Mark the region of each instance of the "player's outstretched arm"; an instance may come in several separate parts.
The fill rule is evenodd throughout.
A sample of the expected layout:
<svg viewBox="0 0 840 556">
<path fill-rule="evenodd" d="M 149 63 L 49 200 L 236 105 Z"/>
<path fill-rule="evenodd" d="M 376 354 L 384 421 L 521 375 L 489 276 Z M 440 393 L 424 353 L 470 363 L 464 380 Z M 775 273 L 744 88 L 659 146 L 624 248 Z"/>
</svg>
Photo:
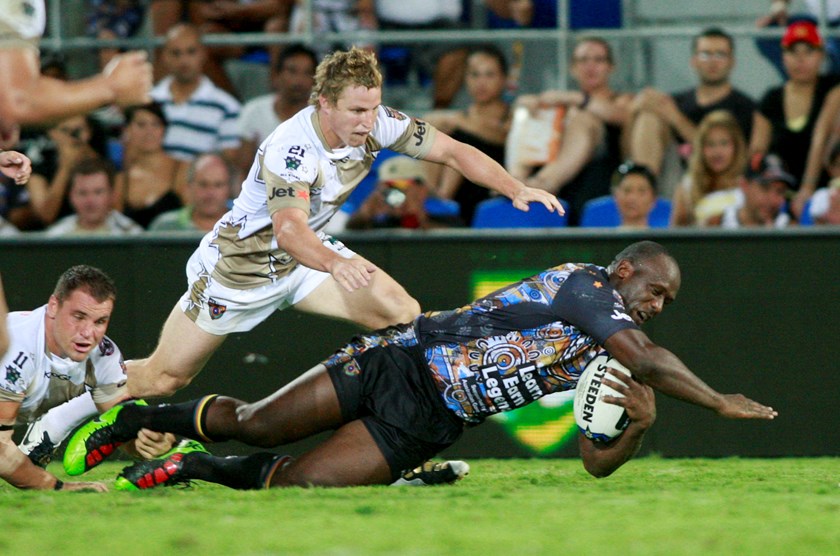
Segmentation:
<svg viewBox="0 0 840 556">
<path fill-rule="evenodd" d="M 0 402 L 0 477 L 15 487 L 22 489 L 57 490 L 91 490 L 101 492 L 108 490 L 104 484 L 91 482 L 79 483 L 62 483 L 58 478 L 32 463 L 28 457 L 12 442 L 12 429 L 20 404 L 13 402 Z"/>
<path fill-rule="evenodd" d="M 325 247 L 319 238 L 309 226 L 308 217 L 304 211 L 296 208 L 283 208 L 272 213 L 273 230 L 279 246 L 301 264 L 313 269 L 328 272 L 345 289 L 350 292 L 368 286 L 376 269 L 375 265 L 361 258 L 348 259 Z"/>
<path fill-rule="evenodd" d="M 655 344 L 641 330 L 625 329 L 608 338 L 604 346 L 609 353 L 628 368 L 636 378 L 655 389 L 669 396 L 703 407 L 711 409 L 723 417 L 747 419 L 774 419 L 778 414 L 773 408 L 754 401 L 739 394 L 724 395 L 713 389 L 692 372 L 670 351 Z"/>
<path fill-rule="evenodd" d="M 579 447 L 584 467 L 590 474 L 597 478 L 607 477 L 628 461 L 638 452 L 646 432 L 654 423 L 656 416 L 655 396 L 651 388 L 636 381 L 618 377 L 627 384 L 615 379 L 618 375 L 611 369 L 607 369 L 610 376 L 603 379 L 604 383 L 623 395 L 624 397 L 605 396 L 603 401 L 624 407 L 630 420 L 628 427 L 621 435 L 608 443 L 594 441 L 579 433 Z"/>
<path fill-rule="evenodd" d="M 123 106 L 148 102 L 152 79 L 152 71 L 145 52 L 131 52 L 117 56 L 99 75 L 86 79 L 68 82 L 40 75 L 38 52 L 27 48 L 0 49 L 0 73 L 4 80 L 4 87 L 0 88 L 0 112 L 4 118 L 3 125 L 47 123 L 78 114 L 85 114 L 102 106 L 113 103 Z"/>
<path fill-rule="evenodd" d="M 457 141 L 440 131 L 435 135 L 433 144 L 425 160 L 444 164 L 454 169 L 470 181 L 497 192 L 511 199 L 518 210 L 528 211 L 530 202 L 542 203 L 547 209 L 562 215 L 565 211 L 557 198 L 549 192 L 527 186 L 512 176 L 498 163 L 474 147 Z"/>
</svg>

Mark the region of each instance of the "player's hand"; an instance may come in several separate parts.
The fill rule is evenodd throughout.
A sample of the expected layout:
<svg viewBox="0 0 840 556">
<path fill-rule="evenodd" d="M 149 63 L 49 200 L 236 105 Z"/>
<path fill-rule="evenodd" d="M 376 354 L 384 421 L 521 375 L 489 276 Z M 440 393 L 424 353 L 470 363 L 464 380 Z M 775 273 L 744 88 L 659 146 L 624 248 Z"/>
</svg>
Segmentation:
<svg viewBox="0 0 840 556">
<path fill-rule="evenodd" d="M 655 421 L 656 415 L 655 395 L 653 389 L 609 367 L 602 382 L 624 396 L 624 397 L 605 395 L 602 401 L 623 407 L 631 421 L 645 430 L 649 429 Z"/>
<path fill-rule="evenodd" d="M 145 459 L 152 459 L 160 456 L 172 449 L 176 441 L 175 435 L 168 433 L 160 433 L 143 428 L 138 433 L 134 446 L 137 455 Z"/>
<path fill-rule="evenodd" d="M 152 66 L 147 59 L 147 54 L 142 51 L 134 51 L 116 56 L 111 60 L 102 72 L 114 95 L 114 103 L 122 107 L 147 103 L 151 101 L 149 94 L 153 82 Z"/>
<path fill-rule="evenodd" d="M 103 483 L 99 482 L 64 482 L 62 488 L 59 490 L 66 491 L 82 491 L 103 492 L 107 492 L 108 490 L 107 486 Z"/>
<path fill-rule="evenodd" d="M 559 200 L 551 192 L 528 186 L 524 186 L 518 190 L 512 199 L 513 206 L 518 209 L 527 212 L 529 209 L 529 204 L 533 202 L 539 202 L 550 211 L 555 212 L 559 215 L 564 215 L 565 211 Z"/>
<path fill-rule="evenodd" d="M 359 257 L 355 257 L 350 259 L 340 258 L 333 263 L 329 271 L 332 276 L 343 288 L 349 292 L 368 286 L 377 267 L 371 263 Z"/>
<path fill-rule="evenodd" d="M 772 408 L 754 401 L 740 394 L 724 394 L 721 406 L 717 409 L 717 413 L 724 417 L 736 419 L 774 419 L 779 413 Z"/>
<path fill-rule="evenodd" d="M 30 159 L 21 153 L 14 151 L 3 151 L 0 155 L 0 170 L 7 177 L 14 179 L 15 183 L 19 185 L 26 183 L 31 175 L 32 168 Z"/>
</svg>

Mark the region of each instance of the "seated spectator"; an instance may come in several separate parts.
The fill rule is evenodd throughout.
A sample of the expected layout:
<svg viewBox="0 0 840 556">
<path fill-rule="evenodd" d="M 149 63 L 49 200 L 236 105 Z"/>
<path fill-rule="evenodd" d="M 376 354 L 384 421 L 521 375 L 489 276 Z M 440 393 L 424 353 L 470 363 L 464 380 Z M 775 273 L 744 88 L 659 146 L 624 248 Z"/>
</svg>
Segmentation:
<svg viewBox="0 0 840 556">
<path fill-rule="evenodd" d="M 27 185 L 32 210 L 43 226 L 54 222 L 57 218 L 65 216 L 73 212 L 68 200 L 69 178 L 71 170 L 82 160 L 104 158 L 104 145 L 98 132 L 98 128 L 91 118 L 79 115 L 63 120 L 47 131 L 47 144 L 34 137 L 25 152 L 33 160 L 33 173 Z"/>
<path fill-rule="evenodd" d="M 791 207 L 795 216 L 799 216 L 805 203 L 819 183 L 821 176 L 808 176 L 809 181 L 800 187 L 798 179 L 806 173 L 806 167 L 817 120 L 829 91 L 840 82 L 840 75 L 820 75 L 820 69 L 825 57 L 824 41 L 813 23 L 801 21 L 789 25 L 782 39 L 783 61 L 789 78 L 782 86 L 769 89 L 765 94 L 760 104 L 761 115 L 756 122 L 756 132 L 751 145 L 754 152 L 775 152 L 781 156 L 789 172 L 797 178 L 797 183 L 793 184 L 793 189 L 799 191 Z"/>
<path fill-rule="evenodd" d="M 464 83 L 468 49 L 461 43 L 429 43 L 391 44 L 381 47 L 380 52 L 386 78 L 390 81 L 407 78 L 408 71 L 415 70 L 422 77 L 431 77 L 433 109 L 449 108 Z M 457 0 L 447 1 L 412 0 L 375 0 L 375 7 L 379 30 L 387 31 L 457 30 L 464 27 L 462 2 Z M 393 57 L 393 52 L 407 52 L 407 56 Z"/>
<path fill-rule="evenodd" d="M 769 13 L 760 17 L 756 22 L 756 26 L 760 28 L 769 28 L 784 27 L 799 21 L 807 21 L 816 24 L 822 11 L 823 0 L 805 0 L 805 11 L 801 13 L 790 14 L 790 0 L 769 0 Z M 787 74 L 782 59 L 782 49 L 777 39 L 765 37 L 761 37 L 754 39 L 759 52 L 775 67 L 782 79 L 787 79 Z M 827 50 L 829 66 L 828 72 L 834 74 L 840 73 L 840 45 L 836 38 L 830 37 L 827 41 Z M 828 26 L 833 29 L 840 25 L 840 4 L 834 0 L 829 0 L 826 4 L 826 15 Z"/>
<path fill-rule="evenodd" d="M 656 178 L 648 168 L 629 162 L 620 165 L 616 173 L 616 179 L 612 189 L 612 194 L 617 206 L 620 218 L 620 228 L 648 228 L 650 214 L 657 202 Z"/>
<path fill-rule="evenodd" d="M 734 41 L 729 34 L 718 28 L 711 28 L 703 31 L 693 39 L 691 65 L 699 79 L 699 86 L 673 95 L 646 88 L 635 97 L 632 107 L 633 115 L 629 142 L 630 158 L 651 168 L 657 176 L 661 173 L 666 152 L 676 136 L 680 143 L 692 143 L 699 123 L 710 112 L 720 109 L 730 111 L 738 123 L 744 136 L 751 145 L 754 124 L 759 115 L 754 101 L 745 94 L 732 86 L 729 78 L 735 64 Z"/>
<path fill-rule="evenodd" d="M 231 160 L 235 159 L 240 144 L 236 131 L 236 122 L 240 109 L 240 103 L 228 93 L 214 85 L 210 79 L 202 73 L 207 52 L 201 42 L 201 34 L 195 26 L 180 23 L 168 31 L 163 49 L 162 61 L 169 74 L 151 90 L 151 97 L 162 104 L 169 125 L 164 140 L 164 148 L 169 155 L 177 159 L 189 161 L 202 152 L 221 152 Z"/>
<path fill-rule="evenodd" d="M 69 78 L 67 71 L 66 58 L 61 52 L 49 51 L 42 51 L 40 63 L 40 73 L 44 76 L 63 81 L 67 81 Z"/>
<path fill-rule="evenodd" d="M 237 163 L 246 174 L 253 161 L 257 148 L 268 135 L 280 124 L 308 105 L 309 96 L 314 83 L 314 76 L 317 60 L 314 51 L 300 44 L 293 44 L 285 48 L 277 59 L 276 65 L 272 66 L 271 85 L 274 92 L 254 98 L 244 105 L 237 121 L 238 133 L 241 141 Z"/>
<path fill-rule="evenodd" d="M 144 227 L 148 227 L 152 220 L 160 214 L 181 207 L 185 196 L 187 164 L 168 155 L 163 148 L 163 140 L 167 123 L 161 105 L 154 102 L 149 104 L 126 109 L 127 120 L 123 135 L 124 147 L 124 169 L 116 176 L 115 183 L 114 208 Z"/>
<path fill-rule="evenodd" d="M 557 12 L 558 4 L 556 0 L 483 0 L 488 10 L 487 14 L 488 28 L 554 28 L 557 24 Z M 575 26 L 574 22 L 570 21 L 570 28 L 593 28 L 593 25 Z M 575 9 L 570 5 L 570 14 L 574 15 Z"/>
<path fill-rule="evenodd" d="M 785 212 L 786 199 L 796 184 L 795 178 L 785 170 L 782 160 L 775 153 L 755 157 L 748 167 L 745 178 L 741 180 L 740 188 L 743 196 L 741 201 L 726 208 L 722 214 L 709 220 L 709 225 L 724 228 L 745 228 L 749 227 L 784 228 L 791 224 L 790 216 Z"/>
<path fill-rule="evenodd" d="M 708 219 L 719 215 L 733 200 L 724 196 L 708 197 L 711 192 L 726 191 L 734 194 L 745 169 L 747 160 L 747 150 L 744 138 L 737 121 L 729 111 L 717 110 L 710 113 L 701 121 L 695 136 L 688 170 L 674 192 L 671 220 L 671 225 L 676 227 L 703 224 Z M 712 198 L 723 203 L 722 205 L 711 202 Z"/>
<path fill-rule="evenodd" d="M 473 48 L 467 60 L 466 83 L 471 102 L 465 111 L 439 111 L 428 114 L 426 118 L 430 124 L 457 140 L 475 147 L 500 163 L 504 164 L 505 142 L 510 123 L 510 108 L 503 98 L 508 68 L 504 55 L 495 46 L 487 45 Z M 460 206 L 462 220 L 466 223 L 471 222 L 476 205 L 489 196 L 490 190 L 465 180 L 461 174 L 450 168 L 439 165 L 430 165 L 429 180 L 438 197 L 456 200 Z"/>
<path fill-rule="evenodd" d="M 88 5 L 85 13 L 86 27 L 86 35 L 96 38 L 102 30 L 109 30 L 117 37 L 124 38 L 134 36 L 143 24 L 145 13 L 143 3 L 139 0 L 87 0 Z"/>
<path fill-rule="evenodd" d="M 164 36 L 175 26 L 181 23 L 191 23 L 207 33 L 254 32 L 276 32 L 280 33 L 288 31 L 288 21 L 292 0 L 152 0 L 150 4 L 149 15 L 154 36 Z M 208 49 L 208 58 L 205 72 L 217 86 L 233 94 L 233 88 L 223 66 L 224 59 L 241 56 L 248 48 L 237 46 L 218 46 Z M 155 80 L 163 79 L 164 75 L 156 62 Z"/>
<path fill-rule="evenodd" d="M 199 156 L 190 163 L 187 175 L 187 187 L 186 194 L 188 201 L 184 207 L 161 214 L 154 219 L 148 229 L 152 231 L 199 231 L 206 232 L 212 230 L 214 225 L 228 210 L 228 205 L 237 184 L 237 173 L 228 161 L 216 153 L 206 153 Z"/>
<path fill-rule="evenodd" d="M 429 197 L 429 189 L 427 185 L 427 165 L 420 161 L 404 155 L 400 155 L 389 158 L 379 166 L 376 187 L 346 223 L 346 229 L 398 228 L 419 229 L 426 229 L 445 226 L 460 222 L 457 217 L 437 218 L 427 211 L 426 204 Z"/>
<path fill-rule="evenodd" d="M 293 34 L 303 34 L 309 31 L 317 37 L 327 33 L 372 30 L 377 29 L 377 22 L 374 4 L 382 0 L 295 0 L 291 12 L 289 26 L 289 32 Z M 318 40 L 313 44 L 319 59 L 336 49 L 347 50 L 352 44 L 331 43 L 325 40 Z M 373 47 L 357 43 L 356 47 L 368 49 Z M 405 1 L 401 9 L 408 11 Z"/>
<path fill-rule="evenodd" d="M 114 185 L 113 180 L 114 176 L 113 167 L 108 161 L 100 159 L 85 159 L 78 163 L 70 172 L 69 199 L 74 213 L 61 219 L 47 229 L 46 235 L 51 237 L 89 235 L 131 235 L 141 233 L 144 229 L 124 215 L 113 209 Z"/>
<path fill-rule="evenodd" d="M 201 2 L 197 10 L 198 18 L 192 21 L 201 27 L 202 33 L 227 33 L 250 32 L 283 33 L 288 32 L 291 0 L 211 0 Z M 213 80 L 216 85 L 232 94 L 236 92 L 225 71 L 223 64 L 225 60 L 239 58 L 248 52 L 249 48 L 245 46 L 226 45 L 209 47 L 205 73 Z M 276 47 L 271 47 L 269 55 L 273 63 L 277 60 Z"/>
<path fill-rule="evenodd" d="M 609 43 L 598 37 L 584 37 L 578 41 L 573 51 L 570 72 L 581 89 L 564 91 L 546 91 L 537 97 L 523 96 L 516 102 L 530 108 L 564 106 L 566 110 L 559 150 L 556 157 L 525 181 L 527 185 L 551 191 L 569 203 L 569 222 L 573 225 L 578 222 L 581 210 L 586 201 L 609 193 L 609 179 L 621 160 L 621 136 L 625 125 L 629 120 L 632 95 L 616 93 L 610 86 L 609 79 L 615 68 L 613 53 Z M 588 164 L 594 167 L 590 176 L 581 173 Z"/>
<path fill-rule="evenodd" d="M 810 218 L 813 223 L 823 225 L 840 225 L 840 143 L 835 143 L 829 156 L 827 169 L 831 179 L 827 187 L 820 188 L 816 190 L 810 200 L 809 213 Z"/>
<path fill-rule="evenodd" d="M 87 0 L 87 6 L 85 16 L 85 31 L 88 36 L 104 40 L 124 39 L 136 36 L 144 22 L 145 14 L 145 2 L 141 0 L 120 0 L 116 1 L 96 0 Z M 100 123 L 108 138 L 113 140 L 114 146 L 124 123 L 122 109 L 113 103 L 99 108 L 92 112 L 91 116 Z M 100 71 L 104 71 L 110 62 L 126 50 L 116 47 L 101 47 L 97 49 L 98 65 Z M 112 162 L 119 165 L 120 161 L 112 158 Z"/>
<path fill-rule="evenodd" d="M 8 226 L 18 229 L 28 230 L 33 229 L 39 229 L 40 225 L 40 220 L 36 217 L 31 205 L 27 188 L 25 183 L 22 184 L 16 183 L 15 179 L 4 175 L 0 175 L 0 216 Z"/>
</svg>

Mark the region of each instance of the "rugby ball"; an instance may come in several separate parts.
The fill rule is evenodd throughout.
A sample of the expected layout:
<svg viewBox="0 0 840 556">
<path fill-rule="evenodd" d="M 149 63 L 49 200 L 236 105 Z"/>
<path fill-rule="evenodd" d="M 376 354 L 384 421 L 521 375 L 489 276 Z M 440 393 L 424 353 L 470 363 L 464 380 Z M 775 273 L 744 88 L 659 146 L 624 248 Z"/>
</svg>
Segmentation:
<svg viewBox="0 0 840 556">
<path fill-rule="evenodd" d="M 588 438 L 596 441 L 607 442 L 617 437 L 626 429 L 630 422 L 625 409 L 621 406 L 604 402 L 603 397 L 607 395 L 619 397 L 624 397 L 612 388 L 603 383 L 602 379 L 610 368 L 617 370 L 630 377 L 631 373 L 625 366 L 613 358 L 607 352 L 602 352 L 590 361 L 582 373 L 578 382 L 574 402 L 574 414 L 576 422 L 581 432 Z"/>
</svg>

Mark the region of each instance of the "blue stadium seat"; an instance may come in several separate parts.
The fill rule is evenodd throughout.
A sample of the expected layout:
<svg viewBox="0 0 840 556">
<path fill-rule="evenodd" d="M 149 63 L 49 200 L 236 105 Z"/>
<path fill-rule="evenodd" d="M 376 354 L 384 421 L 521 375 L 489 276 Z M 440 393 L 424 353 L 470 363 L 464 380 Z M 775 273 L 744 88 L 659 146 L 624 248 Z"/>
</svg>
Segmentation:
<svg viewBox="0 0 840 556">
<path fill-rule="evenodd" d="M 460 206 L 458 202 L 453 200 L 436 198 L 437 197 L 428 197 L 424 203 L 425 209 L 429 216 L 438 217 L 457 218 L 460 213 Z"/>
<path fill-rule="evenodd" d="M 610 194 L 592 199 L 585 204 L 582 211 L 580 227 L 620 227 L 620 218 L 616 203 Z M 649 217 L 649 225 L 653 228 L 665 228 L 669 226 L 671 210 L 671 201 L 660 197 Z"/>
<path fill-rule="evenodd" d="M 513 207 L 511 200 L 505 197 L 498 197 L 482 201 L 476 207 L 472 224 L 472 228 L 529 228 L 566 227 L 568 222 L 565 215 L 561 216 L 547 209 L 539 203 L 531 203 L 529 212 L 521 211 Z M 566 203 L 561 201 L 564 207 L 567 207 Z"/>
</svg>

